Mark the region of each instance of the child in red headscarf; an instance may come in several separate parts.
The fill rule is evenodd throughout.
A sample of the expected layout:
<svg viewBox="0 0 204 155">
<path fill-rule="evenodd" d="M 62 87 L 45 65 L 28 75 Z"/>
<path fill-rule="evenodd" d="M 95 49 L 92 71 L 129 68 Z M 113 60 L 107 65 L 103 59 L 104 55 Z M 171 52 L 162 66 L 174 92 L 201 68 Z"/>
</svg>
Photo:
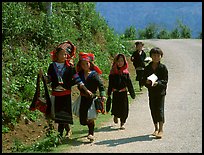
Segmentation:
<svg viewBox="0 0 204 155">
<path fill-rule="evenodd" d="M 128 68 L 128 63 L 125 56 L 122 54 L 118 54 L 114 59 L 113 65 L 109 75 L 108 97 L 109 98 L 111 98 L 111 95 L 113 91 L 112 100 L 112 104 L 111 115 L 114 115 L 114 122 L 117 123 L 118 123 L 118 118 L 120 118 L 120 129 L 125 129 L 124 125 L 128 116 L 129 108 L 127 92 L 128 91 L 133 99 L 135 98 L 135 94 L 133 86 L 129 75 Z"/>
<path fill-rule="evenodd" d="M 96 97 L 97 89 L 99 89 L 101 99 L 102 99 L 103 102 L 105 99 L 105 89 L 102 81 L 99 75 L 103 73 L 102 72 L 98 67 L 99 66 L 94 65 L 93 61 L 94 59 L 94 55 L 90 53 L 81 53 L 83 52 L 79 53 L 79 60 L 77 65 L 77 69 L 79 76 L 84 84 L 85 84 L 86 88 L 92 92 L 93 94 L 93 96 L 91 97 L 86 95 L 83 90 L 80 89 L 81 93 L 81 101 L 80 105 L 79 114 L 80 124 L 83 125 L 87 125 L 89 130 L 88 132 L 88 136 L 87 138 L 91 141 L 95 140 L 94 139 L 94 128 L 95 124 L 94 119 L 88 119 L 87 114 L 88 116 L 88 109 L 90 108 L 94 98 Z"/>
<path fill-rule="evenodd" d="M 76 84 L 87 93 L 90 95 L 92 94 L 84 85 L 76 71 L 73 65 L 70 61 L 75 55 L 76 48 L 70 41 L 66 41 L 57 46 L 55 50 L 50 53 L 52 57 L 52 61 L 53 61 L 49 66 L 47 74 L 48 74 L 47 79 L 47 83 L 51 83 L 52 90 L 51 94 L 51 98 L 54 102 L 54 117 L 55 123 L 58 123 L 58 131 L 60 136 L 62 138 L 64 129 L 66 130 L 66 135 L 70 136 L 69 135 L 71 130 L 70 129 L 69 124 L 73 124 L 72 110 L 71 93 L 71 87 Z M 42 70 L 40 70 L 39 74 L 42 75 Z"/>
</svg>

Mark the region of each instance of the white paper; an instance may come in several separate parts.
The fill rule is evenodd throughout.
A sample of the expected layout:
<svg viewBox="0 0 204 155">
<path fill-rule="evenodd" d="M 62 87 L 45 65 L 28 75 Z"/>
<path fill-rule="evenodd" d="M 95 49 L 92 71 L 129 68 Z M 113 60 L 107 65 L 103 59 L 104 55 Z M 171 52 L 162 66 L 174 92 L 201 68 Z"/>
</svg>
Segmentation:
<svg viewBox="0 0 204 155">
<path fill-rule="evenodd" d="M 146 57 L 144 61 L 150 61 L 148 62 L 152 61 L 152 58 L 151 57 Z"/>
<path fill-rule="evenodd" d="M 152 87 L 157 80 L 159 78 L 154 74 L 153 74 L 148 77 L 146 78 L 152 82 Z"/>
</svg>

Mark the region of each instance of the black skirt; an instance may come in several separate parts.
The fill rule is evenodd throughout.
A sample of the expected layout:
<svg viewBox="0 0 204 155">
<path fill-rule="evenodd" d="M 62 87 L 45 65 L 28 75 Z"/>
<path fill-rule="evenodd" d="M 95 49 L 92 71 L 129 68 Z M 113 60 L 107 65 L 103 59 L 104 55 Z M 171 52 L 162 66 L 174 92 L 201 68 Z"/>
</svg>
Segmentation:
<svg viewBox="0 0 204 155">
<path fill-rule="evenodd" d="M 73 124 L 72 108 L 71 99 L 71 95 L 65 95 L 63 96 L 55 96 L 55 107 L 54 105 L 55 109 L 55 123 L 69 124 Z"/>
<path fill-rule="evenodd" d="M 83 96 L 81 96 L 81 100 L 79 112 L 79 116 L 80 124 L 83 125 L 87 125 L 88 123 L 87 119 L 88 109 L 90 108 L 93 101 L 93 99 L 92 98 L 88 98 Z"/>
<path fill-rule="evenodd" d="M 113 115 L 119 118 L 125 123 L 128 116 L 129 110 L 128 98 L 127 93 L 126 91 L 122 92 L 113 92 L 112 104 L 111 115 Z"/>
</svg>

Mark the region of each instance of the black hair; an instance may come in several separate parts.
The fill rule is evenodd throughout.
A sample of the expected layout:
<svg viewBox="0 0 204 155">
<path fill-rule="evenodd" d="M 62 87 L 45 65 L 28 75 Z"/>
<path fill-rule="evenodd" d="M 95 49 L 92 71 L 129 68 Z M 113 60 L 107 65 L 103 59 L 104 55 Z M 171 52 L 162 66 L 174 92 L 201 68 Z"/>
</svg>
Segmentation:
<svg viewBox="0 0 204 155">
<path fill-rule="evenodd" d="M 139 46 L 137 45 L 142 44 L 142 46 L 145 44 L 140 41 L 138 41 L 134 43 L 136 44 L 134 45 Z"/>
<path fill-rule="evenodd" d="M 124 65 L 126 65 L 126 61 L 125 56 L 124 54 L 118 54 L 115 60 L 118 61 L 120 57 L 122 57 L 124 61 Z"/>
<path fill-rule="evenodd" d="M 159 48 L 157 47 L 155 47 L 151 49 L 150 52 L 150 58 L 152 54 L 160 54 L 162 58 L 163 54 L 163 51 Z"/>
<path fill-rule="evenodd" d="M 64 50 L 60 47 L 57 47 L 56 49 L 56 53 L 61 52 L 59 51 Z"/>
</svg>

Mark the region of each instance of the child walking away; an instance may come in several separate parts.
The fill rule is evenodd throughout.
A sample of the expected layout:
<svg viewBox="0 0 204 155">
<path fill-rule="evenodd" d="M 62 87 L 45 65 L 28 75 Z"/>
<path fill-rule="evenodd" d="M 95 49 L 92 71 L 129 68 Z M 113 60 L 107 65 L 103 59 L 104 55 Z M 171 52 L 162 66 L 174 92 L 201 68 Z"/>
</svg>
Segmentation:
<svg viewBox="0 0 204 155">
<path fill-rule="evenodd" d="M 131 61 L 132 61 L 136 71 L 136 81 L 140 81 L 139 82 L 140 91 L 142 91 L 142 87 L 143 87 L 142 83 L 142 79 L 144 71 L 145 63 L 146 54 L 142 48 L 143 48 L 144 44 L 141 42 L 137 41 L 135 44 L 136 49 L 135 53 L 134 51 L 131 57 Z"/>
<path fill-rule="evenodd" d="M 80 87 L 86 91 L 84 92 L 91 94 L 86 88 L 76 72 L 75 68 L 74 68 L 73 64 L 70 63 L 70 61 L 75 55 L 76 47 L 69 41 L 65 42 L 64 42 L 57 46 L 55 50 L 50 53 L 52 57 L 52 61 L 53 61 L 49 66 L 47 74 L 48 74 L 47 79 L 47 83 L 51 83 L 52 92 L 51 93 L 51 98 L 54 102 L 54 117 L 55 123 L 58 123 L 58 131 L 60 136 L 62 138 L 64 129 L 66 130 L 66 136 L 70 136 L 71 132 L 69 124 L 73 124 L 72 110 L 71 103 L 71 87 L 76 84 Z M 38 74 L 43 75 L 42 70 L 40 70 Z"/>
<path fill-rule="evenodd" d="M 83 90 L 80 89 L 81 93 L 80 92 L 81 97 L 81 101 L 80 105 L 79 114 L 80 124 L 85 126 L 86 124 L 88 127 L 88 136 L 87 138 L 91 141 L 95 140 L 94 139 L 94 129 L 95 123 L 94 119 L 88 119 L 87 115 L 88 113 L 88 109 L 90 108 L 93 101 L 96 98 L 97 94 L 97 90 L 98 88 L 100 93 L 99 95 L 103 102 L 105 99 L 105 89 L 102 80 L 101 80 L 99 75 L 103 73 L 102 72 L 93 62 L 94 58 L 94 55 L 90 53 L 86 53 L 80 52 L 79 55 L 79 60 L 77 64 L 77 71 L 79 75 L 79 76 L 85 85 L 87 89 L 91 91 L 93 95 L 92 97 L 86 95 Z"/>
<path fill-rule="evenodd" d="M 143 81 L 144 85 L 148 88 L 149 101 L 149 105 L 151 113 L 151 114 L 155 128 L 153 135 L 157 137 L 158 138 L 162 138 L 163 134 L 163 125 L 165 120 L 164 119 L 164 102 L 166 93 L 168 78 L 168 71 L 165 65 L 160 62 L 161 59 L 163 55 L 163 53 L 161 49 L 157 47 L 150 49 L 150 57 L 152 58 L 152 62 L 148 63 L 150 64 L 146 66 L 144 72 L 144 77 Z"/>
<path fill-rule="evenodd" d="M 118 118 L 120 118 L 120 129 L 125 129 L 124 125 L 126 122 L 127 117 L 128 119 L 129 107 L 127 92 L 128 90 L 130 94 L 133 99 L 135 98 L 135 94 L 133 86 L 129 75 L 128 68 L 128 63 L 126 60 L 126 59 L 125 55 L 121 54 L 118 54 L 114 59 L 113 65 L 109 75 L 108 96 L 108 99 L 112 98 L 111 97 L 112 92 L 113 92 L 112 99 L 112 104 L 111 115 L 114 115 L 114 119 L 113 117 L 115 123 L 118 123 Z"/>
</svg>

